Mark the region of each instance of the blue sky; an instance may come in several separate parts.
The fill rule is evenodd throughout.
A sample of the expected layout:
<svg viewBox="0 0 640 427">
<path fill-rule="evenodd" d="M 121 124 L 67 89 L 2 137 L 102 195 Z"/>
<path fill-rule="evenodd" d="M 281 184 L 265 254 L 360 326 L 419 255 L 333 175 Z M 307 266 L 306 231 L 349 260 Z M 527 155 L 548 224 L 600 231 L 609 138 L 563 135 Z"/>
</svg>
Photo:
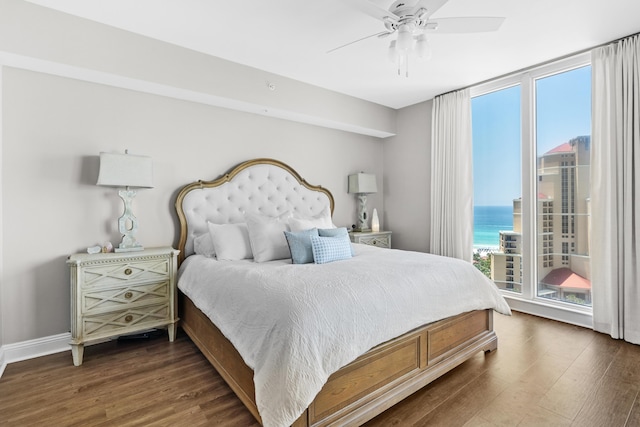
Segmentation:
<svg viewBox="0 0 640 427">
<path fill-rule="evenodd" d="M 474 205 L 497 206 L 512 205 L 512 200 L 521 196 L 520 131 L 520 86 L 508 88 L 472 99 L 472 124 L 474 175 Z M 591 134 L 591 67 L 583 67 L 578 69 L 537 80 L 536 85 L 536 114 L 537 154 L 542 154 L 574 137 Z"/>
</svg>

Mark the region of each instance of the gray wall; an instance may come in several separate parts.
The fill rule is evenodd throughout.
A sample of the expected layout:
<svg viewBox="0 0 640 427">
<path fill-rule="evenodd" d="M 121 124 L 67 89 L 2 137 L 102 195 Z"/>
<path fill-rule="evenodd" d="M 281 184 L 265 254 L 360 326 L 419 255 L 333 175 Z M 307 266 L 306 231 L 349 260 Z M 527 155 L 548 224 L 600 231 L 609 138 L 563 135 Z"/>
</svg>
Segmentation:
<svg viewBox="0 0 640 427">
<path fill-rule="evenodd" d="M 15 0 L 0 0 L 0 61 L 3 65 L 0 91 L 2 103 L 1 175 L 0 312 L 0 346 L 62 333 L 69 331 L 69 278 L 65 260 L 68 255 L 104 241 L 119 242 L 116 223 L 123 204 L 112 189 L 95 186 L 99 151 L 122 152 L 150 155 L 154 161 L 155 188 L 139 191 L 133 207 L 140 222 L 139 241 L 147 247 L 176 244 L 177 240 L 173 203 L 178 188 L 196 179 L 212 179 L 242 161 L 258 157 L 278 158 L 293 167 L 311 184 L 321 184 L 333 192 L 336 203 L 334 223 L 347 226 L 355 221 L 355 198 L 346 193 L 347 174 L 362 170 L 377 174 L 382 191 L 369 198 L 369 208 L 377 207 L 384 224 L 385 171 L 384 164 L 387 141 L 371 136 L 235 110 L 150 93 L 140 82 L 150 82 L 199 94 L 266 106 L 331 125 L 340 123 L 349 128 L 395 133 L 396 112 L 384 107 L 210 57 Z M 135 79 L 132 91 L 109 83 L 112 76 Z M 265 78 L 277 79 L 278 89 L 275 93 L 263 90 Z M 107 84 L 88 81 L 96 77 L 94 72 L 107 73 Z M 74 78 L 61 65 L 72 65 Z M 35 67 L 26 59 L 37 59 Z"/>
<path fill-rule="evenodd" d="M 2 372 L 2 368 L 5 364 L 4 353 L 2 346 L 5 341 L 4 336 L 3 305 L 4 272 L 3 268 L 4 240 L 0 238 L 0 375 Z M 0 231 L 4 232 L 3 223 L 3 210 L 2 195 L 4 187 L 3 182 L 3 177 L 4 175 L 2 166 L 3 162 L 3 143 L 2 120 L 3 116 L 2 111 L 2 101 L 0 104 Z M 0 101 L 2 100 L 2 73 L 3 69 L 0 66 Z"/>
<path fill-rule="evenodd" d="M 430 194 L 430 149 L 432 100 L 398 110 L 397 136 L 385 140 L 383 149 L 385 181 L 384 196 L 385 216 L 386 220 L 385 227 L 393 231 L 392 242 L 395 248 L 427 252 L 429 248 Z"/>
</svg>

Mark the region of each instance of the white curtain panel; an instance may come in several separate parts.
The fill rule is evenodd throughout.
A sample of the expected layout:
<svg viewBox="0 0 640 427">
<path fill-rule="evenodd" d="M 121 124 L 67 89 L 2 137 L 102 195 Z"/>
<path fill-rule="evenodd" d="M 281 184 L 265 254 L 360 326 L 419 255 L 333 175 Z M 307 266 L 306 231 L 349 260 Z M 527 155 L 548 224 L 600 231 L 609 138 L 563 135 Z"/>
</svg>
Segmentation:
<svg viewBox="0 0 640 427">
<path fill-rule="evenodd" d="M 593 111 L 592 122 L 593 144 L 592 148 L 591 229 L 591 253 L 593 314 L 594 330 L 640 345 L 640 108 L 640 36 L 635 36 L 592 51 Z"/>
<path fill-rule="evenodd" d="M 435 97 L 432 114 L 431 163 L 431 218 L 430 253 L 462 259 L 472 262 L 473 253 L 473 187 L 472 162 L 471 112 L 470 91 L 466 89 Z"/>
</svg>

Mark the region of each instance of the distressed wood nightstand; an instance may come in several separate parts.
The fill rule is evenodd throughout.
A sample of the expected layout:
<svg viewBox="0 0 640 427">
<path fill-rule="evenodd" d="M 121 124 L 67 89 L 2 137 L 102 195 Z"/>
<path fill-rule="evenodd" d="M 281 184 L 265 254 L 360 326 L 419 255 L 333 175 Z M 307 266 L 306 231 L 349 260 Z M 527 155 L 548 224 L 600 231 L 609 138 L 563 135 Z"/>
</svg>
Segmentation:
<svg viewBox="0 0 640 427">
<path fill-rule="evenodd" d="M 169 340 L 174 341 L 178 321 L 177 311 L 176 279 L 178 250 L 167 247 L 131 252 L 88 254 L 76 254 L 69 257 L 67 263 L 70 269 L 71 295 L 71 345 L 74 366 L 82 365 L 84 344 L 89 341 L 124 335 L 159 327 L 168 327 Z"/>
<path fill-rule="evenodd" d="M 349 233 L 351 241 L 354 243 L 358 243 L 385 248 L 391 248 L 391 231 L 381 231 L 375 232 L 351 232 Z"/>
</svg>

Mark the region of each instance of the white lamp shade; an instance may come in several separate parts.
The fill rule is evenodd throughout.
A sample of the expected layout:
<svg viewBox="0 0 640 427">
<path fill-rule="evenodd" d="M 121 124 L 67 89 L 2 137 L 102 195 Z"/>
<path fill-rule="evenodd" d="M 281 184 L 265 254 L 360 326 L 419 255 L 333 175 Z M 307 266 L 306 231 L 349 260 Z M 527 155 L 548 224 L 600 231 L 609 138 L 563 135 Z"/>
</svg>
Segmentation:
<svg viewBox="0 0 640 427">
<path fill-rule="evenodd" d="M 398 55 L 396 47 L 396 40 L 392 40 L 390 43 L 388 50 L 388 60 L 392 63 L 396 63 L 397 61 L 397 55 Z"/>
<path fill-rule="evenodd" d="M 101 186 L 124 187 L 153 188 L 153 170 L 151 157 L 145 156 L 126 154 L 117 154 L 100 152 L 100 166 L 97 184 Z"/>
<path fill-rule="evenodd" d="M 348 193 L 368 194 L 377 192 L 376 178 L 374 174 L 369 174 L 361 172 L 362 173 L 353 174 L 348 176 Z"/>
<path fill-rule="evenodd" d="M 413 33 L 407 25 L 403 25 L 398 29 L 398 33 L 396 45 L 396 49 L 399 51 L 407 51 L 412 49 L 414 42 Z"/>
<path fill-rule="evenodd" d="M 428 41 L 426 35 L 422 34 L 417 38 L 416 47 L 415 47 L 418 57 L 421 59 L 427 60 L 431 58 L 431 49 Z"/>
</svg>

